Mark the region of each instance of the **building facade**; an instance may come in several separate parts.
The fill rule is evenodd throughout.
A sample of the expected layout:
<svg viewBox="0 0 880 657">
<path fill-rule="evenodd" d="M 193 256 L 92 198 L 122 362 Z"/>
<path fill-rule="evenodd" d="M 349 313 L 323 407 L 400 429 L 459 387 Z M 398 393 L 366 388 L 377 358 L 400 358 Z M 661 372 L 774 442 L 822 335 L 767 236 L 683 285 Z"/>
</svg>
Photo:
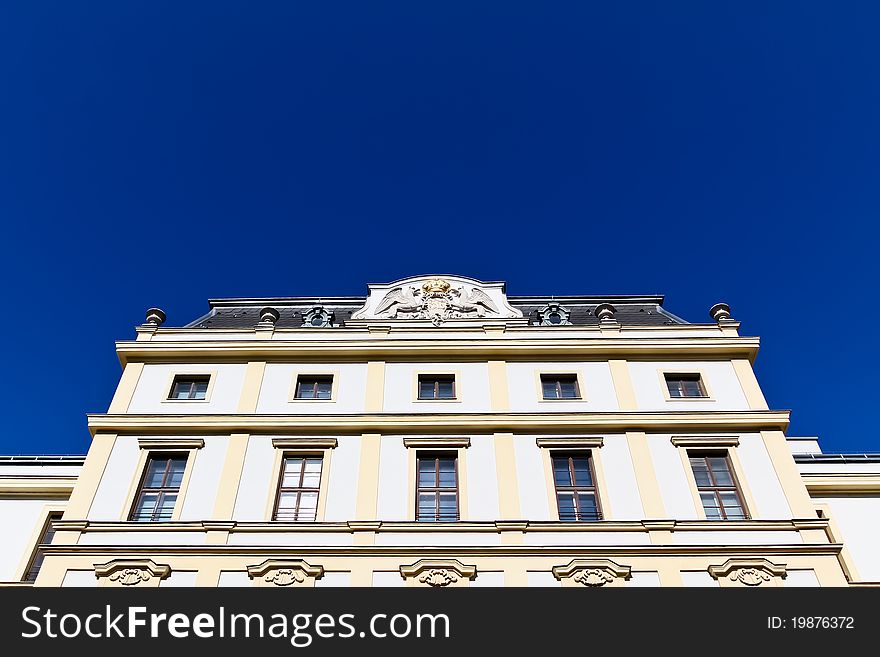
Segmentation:
<svg viewBox="0 0 880 657">
<path fill-rule="evenodd" d="M 712 323 L 689 323 L 663 309 L 661 297 L 508 297 L 504 285 L 443 274 L 369 286 L 367 297 L 240 299 L 211 300 L 208 314 L 178 328 L 166 326 L 164 312 L 152 308 L 133 339 L 116 343 L 123 373 L 107 412 L 88 416 L 93 444 L 83 457 L 10 457 L 0 460 L 0 518 L 14 535 L 0 549 L 0 582 L 19 586 L 573 586 L 861 586 L 880 583 L 880 456 L 822 454 L 816 439 L 785 437 L 789 412 L 769 409 L 752 369 L 760 340 L 742 335 L 724 303 L 711 308 Z"/>
</svg>

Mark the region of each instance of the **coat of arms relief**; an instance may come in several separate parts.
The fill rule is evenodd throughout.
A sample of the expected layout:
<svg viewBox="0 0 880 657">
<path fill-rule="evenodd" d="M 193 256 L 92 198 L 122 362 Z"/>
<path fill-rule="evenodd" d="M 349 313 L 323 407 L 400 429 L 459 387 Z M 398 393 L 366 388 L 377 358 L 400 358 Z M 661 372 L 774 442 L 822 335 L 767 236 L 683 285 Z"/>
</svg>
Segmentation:
<svg viewBox="0 0 880 657">
<path fill-rule="evenodd" d="M 434 278 L 426 281 L 419 287 L 408 285 L 394 288 L 387 293 L 377 306 L 375 312 L 375 316 L 399 319 L 428 319 L 436 326 L 449 319 L 458 318 L 483 318 L 488 313 L 498 316 L 499 310 L 488 294 L 476 287 L 467 288 L 463 285 L 454 286 L 443 278 Z"/>
</svg>

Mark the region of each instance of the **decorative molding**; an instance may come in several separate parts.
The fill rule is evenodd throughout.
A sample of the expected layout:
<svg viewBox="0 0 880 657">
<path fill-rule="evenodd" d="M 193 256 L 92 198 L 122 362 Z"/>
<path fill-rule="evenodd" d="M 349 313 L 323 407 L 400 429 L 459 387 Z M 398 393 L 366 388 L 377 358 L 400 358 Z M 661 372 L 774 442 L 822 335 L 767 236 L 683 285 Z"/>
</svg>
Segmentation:
<svg viewBox="0 0 880 657">
<path fill-rule="evenodd" d="M 872 473 L 846 472 L 838 473 L 816 472 L 801 472 L 801 476 L 809 493 L 834 494 L 849 494 L 868 493 L 873 494 L 880 493 L 880 474 Z"/>
<path fill-rule="evenodd" d="M 102 564 L 95 565 L 95 575 L 100 580 L 105 580 L 113 585 L 126 586 L 137 586 L 143 584 L 150 584 L 157 587 L 160 580 L 168 577 L 171 571 L 170 565 L 159 565 L 150 559 L 115 559 Z"/>
<path fill-rule="evenodd" d="M 475 566 L 466 566 L 456 559 L 421 559 L 413 564 L 400 567 L 400 572 L 404 579 L 410 580 L 416 585 L 435 587 L 444 587 L 464 584 L 468 580 L 475 579 L 477 570 Z"/>
<path fill-rule="evenodd" d="M 570 318 L 570 310 L 567 308 L 556 303 L 550 303 L 541 308 L 537 312 L 537 324 L 541 326 L 556 326 L 571 325 Z"/>
<path fill-rule="evenodd" d="M 310 328 L 324 328 L 332 326 L 333 314 L 322 306 L 316 306 L 303 313 L 303 327 Z"/>
<path fill-rule="evenodd" d="M 247 572 L 250 578 L 256 580 L 259 586 L 281 586 L 279 587 L 313 585 L 315 580 L 323 576 L 324 570 L 322 566 L 313 566 L 300 559 L 268 559 L 259 564 L 247 567 Z"/>
<path fill-rule="evenodd" d="M 224 434 L 235 433 L 278 433 L 319 429 L 326 432 L 355 433 L 389 433 L 409 431 L 470 432 L 491 433 L 497 431 L 537 432 L 562 431 L 625 431 L 670 429 L 675 431 L 694 430 L 704 431 L 737 429 L 743 432 L 768 429 L 783 430 L 789 425 L 789 411 L 754 411 L 688 411 L 676 412 L 646 411 L 539 413 L 445 413 L 315 414 L 89 414 L 88 419 L 90 433 L 138 434 L 175 432 Z"/>
<path fill-rule="evenodd" d="M 604 437 L 583 437 L 577 436 L 575 437 L 541 438 L 536 438 L 536 443 L 539 448 L 560 449 L 586 449 L 601 448 L 604 443 Z"/>
<path fill-rule="evenodd" d="M 580 585 L 593 588 L 609 585 L 620 585 L 631 576 L 631 568 L 627 566 L 622 566 L 613 561 L 606 559 L 574 559 L 566 565 L 553 567 L 552 572 L 555 578 L 563 582 L 563 585 L 574 583 Z"/>
<path fill-rule="evenodd" d="M 672 436 L 671 441 L 674 446 L 688 448 L 709 448 L 736 447 L 740 444 L 738 436 Z"/>
<path fill-rule="evenodd" d="M 441 449 L 468 448 L 470 445 L 470 437 L 433 437 L 403 438 L 405 448 L 426 449 Z"/>
<path fill-rule="evenodd" d="M 197 438 L 188 439 L 182 438 L 173 438 L 169 439 L 157 438 L 139 438 L 138 443 L 139 449 L 154 450 L 184 450 L 199 449 L 203 448 L 205 443 L 203 439 Z"/>
<path fill-rule="evenodd" d="M 333 449 L 337 447 L 338 442 L 336 438 L 286 437 L 278 437 L 272 439 L 272 444 L 274 448 L 280 449 L 303 450 L 316 450 Z"/>
<path fill-rule="evenodd" d="M 724 585 L 755 587 L 767 585 L 775 585 L 774 579 L 781 579 L 786 577 L 786 569 L 785 564 L 775 564 L 765 559 L 728 559 L 725 563 L 719 566 L 711 566 L 707 569 L 710 575 Z"/>
</svg>

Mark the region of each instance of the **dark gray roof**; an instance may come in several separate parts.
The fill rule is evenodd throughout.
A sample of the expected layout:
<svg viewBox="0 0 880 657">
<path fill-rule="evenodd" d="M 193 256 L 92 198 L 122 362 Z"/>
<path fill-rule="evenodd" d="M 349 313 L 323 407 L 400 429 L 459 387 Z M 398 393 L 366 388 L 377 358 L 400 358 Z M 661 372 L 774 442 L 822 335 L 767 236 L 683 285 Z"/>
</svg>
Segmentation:
<svg viewBox="0 0 880 657">
<path fill-rule="evenodd" d="M 259 320 L 260 309 L 267 306 L 275 308 L 280 315 L 276 328 L 298 328 L 303 326 L 303 316 L 313 308 L 322 307 L 333 314 L 332 326 L 344 326 L 354 312 L 364 305 L 366 297 L 338 297 L 324 299 L 310 298 L 220 299 L 209 300 L 211 310 L 205 315 L 186 325 L 186 328 L 239 329 L 252 328 Z M 569 311 L 571 324 L 577 326 L 597 326 L 599 321 L 595 314 L 596 307 L 601 303 L 611 303 L 616 309 L 615 319 L 623 326 L 661 326 L 687 324 L 689 323 L 662 308 L 663 296 L 556 297 L 511 297 L 507 298 L 512 306 L 522 311 L 531 324 L 539 324 L 538 311 L 549 304 L 559 304 Z"/>
</svg>

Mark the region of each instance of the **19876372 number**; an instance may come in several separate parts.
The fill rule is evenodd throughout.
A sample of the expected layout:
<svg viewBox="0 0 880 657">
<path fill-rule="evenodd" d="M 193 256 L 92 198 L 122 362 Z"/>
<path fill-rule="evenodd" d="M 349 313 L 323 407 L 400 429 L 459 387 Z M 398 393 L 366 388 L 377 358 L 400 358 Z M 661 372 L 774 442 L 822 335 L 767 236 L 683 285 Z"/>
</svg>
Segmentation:
<svg viewBox="0 0 880 657">
<path fill-rule="evenodd" d="M 849 616 L 794 616 L 785 618 L 776 616 L 771 616 L 767 618 L 767 625 L 768 629 L 854 629 L 854 618 Z"/>
</svg>

